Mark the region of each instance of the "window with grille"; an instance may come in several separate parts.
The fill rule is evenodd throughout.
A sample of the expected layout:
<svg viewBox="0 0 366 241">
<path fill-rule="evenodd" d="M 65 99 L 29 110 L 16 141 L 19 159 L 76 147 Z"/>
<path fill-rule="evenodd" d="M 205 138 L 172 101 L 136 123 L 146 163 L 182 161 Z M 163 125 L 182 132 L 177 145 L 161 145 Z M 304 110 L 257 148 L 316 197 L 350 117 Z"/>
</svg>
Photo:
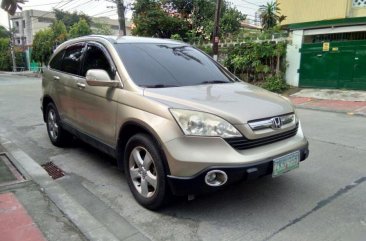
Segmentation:
<svg viewBox="0 0 366 241">
<path fill-rule="evenodd" d="M 353 0 L 353 7 L 366 7 L 366 0 Z"/>
</svg>

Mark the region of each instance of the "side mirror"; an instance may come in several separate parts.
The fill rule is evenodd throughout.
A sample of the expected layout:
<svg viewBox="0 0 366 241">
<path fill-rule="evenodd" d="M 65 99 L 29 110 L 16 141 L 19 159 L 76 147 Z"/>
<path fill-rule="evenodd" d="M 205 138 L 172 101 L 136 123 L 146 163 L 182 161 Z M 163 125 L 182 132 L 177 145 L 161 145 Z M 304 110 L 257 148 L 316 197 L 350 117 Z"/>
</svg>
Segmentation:
<svg viewBox="0 0 366 241">
<path fill-rule="evenodd" d="M 86 76 L 86 81 L 88 85 L 93 86 L 115 87 L 119 87 L 120 86 L 120 82 L 118 81 L 111 80 L 109 75 L 105 70 L 99 69 L 91 69 L 87 71 Z"/>
</svg>

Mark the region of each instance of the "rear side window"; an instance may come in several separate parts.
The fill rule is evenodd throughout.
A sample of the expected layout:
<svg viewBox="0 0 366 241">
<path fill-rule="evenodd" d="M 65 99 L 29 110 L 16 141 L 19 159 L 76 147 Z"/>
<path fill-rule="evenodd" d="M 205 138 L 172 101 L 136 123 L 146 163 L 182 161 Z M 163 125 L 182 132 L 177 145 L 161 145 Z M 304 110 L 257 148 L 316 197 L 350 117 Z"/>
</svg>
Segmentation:
<svg viewBox="0 0 366 241">
<path fill-rule="evenodd" d="M 49 65 L 50 65 L 50 68 L 57 70 L 61 70 L 62 59 L 65 52 L 65 50 L 60 51 L 58 54 L 57 53 L 51 61 Z"/>
<path fill-rule="evenodd" d="M 81 62 L 83 53 L 84 45 L 80 45 L 73 45 L 66 49 L 63 59 L 62 63 L 62 67 L 61 70 L 68 73 L 76 75 L 79 75 Z"/>
</svg>

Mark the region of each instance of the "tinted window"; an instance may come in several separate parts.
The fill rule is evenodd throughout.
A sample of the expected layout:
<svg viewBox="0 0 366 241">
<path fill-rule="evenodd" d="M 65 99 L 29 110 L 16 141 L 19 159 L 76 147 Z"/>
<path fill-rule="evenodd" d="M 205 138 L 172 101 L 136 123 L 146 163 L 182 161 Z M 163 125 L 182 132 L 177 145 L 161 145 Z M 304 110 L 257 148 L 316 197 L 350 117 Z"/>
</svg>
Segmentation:
<svg viewBox="0 0 366 241">
<path fill-rule="evenodd" d="M 133 43 L 129 44 L 118 44 L 116 48 L 130 76 L 136 84 L 143 87 L 174 86 L 183 86 L 203 84 L 211 81 L 222 82 L 232 82 L 233 80 L 212 60 L 204 54 L 190 46 L 178 44 L 168 44 Z"/>
<path fill-rule="evenodd" d="M 58 54 L 54 56 L 49 65 L 50 65 L 50 68 L 57 70 L 61 70 L 61 68 L 62 58 L 65 52 L 65 50 L 63 50 L 58 53 Z"/>
<path fill-rule="evenodd" d="M 111 79 L 113 79 L 114 78 L 112 69 L 107 57 L 106 57 L 104 53 L 99 47 L 91 45 L 87 46 L 87 51 L 85 56 L 84 65 L 81 76 L 86 76 L 87 71 L 91 69 L 102 69 L 107 71 Z"/>
<path fill-rule="evenodd" d="M 84 45 L 74 45 L 66 49 L 63 60 L 62 65 L 62 71 L 72 74 L 79 75 L 79 71 L 81 63 L 82 56 L 83 50 Z"/>
</svg>

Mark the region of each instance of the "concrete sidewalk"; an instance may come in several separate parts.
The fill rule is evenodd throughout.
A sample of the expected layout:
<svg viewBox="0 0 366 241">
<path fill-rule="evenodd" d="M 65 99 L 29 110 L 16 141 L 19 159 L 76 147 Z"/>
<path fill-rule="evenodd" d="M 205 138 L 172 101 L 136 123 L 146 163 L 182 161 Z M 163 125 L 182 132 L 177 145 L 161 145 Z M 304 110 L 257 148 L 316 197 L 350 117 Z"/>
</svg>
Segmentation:
<svg viewBox="0 0 366 241">
<path fill-rule="evenodd" d="M 320 110 L 326 111 L 346 113 L 350 115 L 366 116 L 366 91 L 341 90 L 321 89 L 303 89 L 298 92 L 289 96 L 294 105 L 298 108 Z"/>
<path fill-rule="evenodd" d="M 125 219 L 117 215 L 107 206 L 100 200 L 95 197 L 91 198 L 91 195 L 84 190 L 79 189 L 75 189 L 75 185 L 80 181 L 78 180 L 67 185 L 70 178 L 60 182 L 52 179 L 46 171 L 34 160 L 10 141 L 0 136 L 0 240 L 19 241 L 29 240 L 30 241 L 42 241 L 46 240 L 51 241 L 55 240 L 60 241 L 81 241 L 85 240 L 98 241 L 115 241 L 122 240 L 131 241 L 136 240 L 145 241 L 149 240 L 146 236 L 141 233 Z M 94 208 L 103 207 L 100 215 L 96 215 L 86 208 L 84 203 L 92 203 Z M 76 195 L 72 196 L 69 191 L 70 188 L 77 191 Z M 74 198 L 77 195 L 78 199 Z M 102 215 L 104 219 L 100 218 Z"/>
</svg>

